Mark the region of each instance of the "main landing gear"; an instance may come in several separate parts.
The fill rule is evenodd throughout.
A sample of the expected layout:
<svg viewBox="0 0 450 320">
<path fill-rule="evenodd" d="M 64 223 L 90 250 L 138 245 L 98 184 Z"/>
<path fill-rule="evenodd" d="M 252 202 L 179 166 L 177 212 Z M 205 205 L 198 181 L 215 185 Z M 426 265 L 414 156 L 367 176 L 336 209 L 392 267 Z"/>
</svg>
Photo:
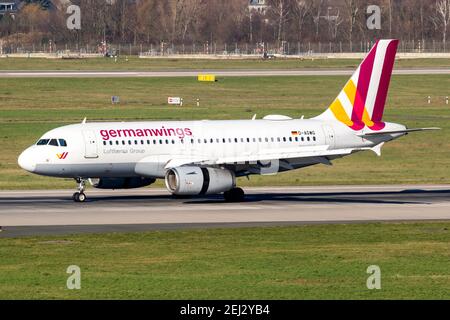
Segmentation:
<svg viewBox="0 0 450 320">
<path fill-rule="evenodd" d="M 230 190 L 225 192 L 224 193 L 224 198 L 226 202 L 241 202 L 244 200 L 245 196 L 243 189 L 239 188 L 234 188 Z"/>
<path fill-rule="evenodd" d="M 75 202 L 85 202 L 86 200 L 86 196 L 84 193 L 85 187 L 86 187 L 85 183 L 86 181 L 84 179 L 78 178 L 76 179 L 75 179 L 78 185 L 77 188 L 78 191 L 73 194 L 72 199 Z"/>
</svg>

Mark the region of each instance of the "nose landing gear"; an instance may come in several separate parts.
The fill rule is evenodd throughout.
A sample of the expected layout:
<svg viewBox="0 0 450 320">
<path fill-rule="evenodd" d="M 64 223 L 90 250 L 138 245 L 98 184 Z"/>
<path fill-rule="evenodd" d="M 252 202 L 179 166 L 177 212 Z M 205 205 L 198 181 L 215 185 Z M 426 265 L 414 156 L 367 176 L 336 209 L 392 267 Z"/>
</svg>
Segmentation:
<svg viewBox="0 0 450 320">
<path fill-rule="evenodd" d="M 78 185 L 77 188 L 78 191 L 73 194 L 72 196 L 72 200 L 75 202 L 85 202 L 86 200 L 86 195 L 84 194 L 85 186 L 86 188 L 85 181 L 85 180 L 80 178 L 76 178 L 78 179 L 75 179 Z"/>
</svg>

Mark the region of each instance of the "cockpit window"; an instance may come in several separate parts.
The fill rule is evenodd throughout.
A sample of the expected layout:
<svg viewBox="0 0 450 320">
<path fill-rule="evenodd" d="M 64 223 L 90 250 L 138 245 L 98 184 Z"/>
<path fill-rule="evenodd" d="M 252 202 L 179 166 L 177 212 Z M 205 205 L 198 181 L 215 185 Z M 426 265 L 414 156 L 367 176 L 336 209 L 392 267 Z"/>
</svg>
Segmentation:
<svg viewBox="0 0 450 320">
<path fill-rule="evenodd" d="M 67 147 L 67 143 L 66 140 L 62 139 L 58 139 L 59 143 L 60 146 L 63 147 Z"/>
<path fill-rule="evenodd" d="M 41 146 L 47 145 L 56 146 L 67 147 L 67 143 L 65 139 L 40 139 L 36 144 L 36 145 Z"/>
<path fill-rule="evenodd" d="M 50 140 L 48 139 L 40 139 L 37 143 L 38 146 L 47 145 Z"/>
</svg>

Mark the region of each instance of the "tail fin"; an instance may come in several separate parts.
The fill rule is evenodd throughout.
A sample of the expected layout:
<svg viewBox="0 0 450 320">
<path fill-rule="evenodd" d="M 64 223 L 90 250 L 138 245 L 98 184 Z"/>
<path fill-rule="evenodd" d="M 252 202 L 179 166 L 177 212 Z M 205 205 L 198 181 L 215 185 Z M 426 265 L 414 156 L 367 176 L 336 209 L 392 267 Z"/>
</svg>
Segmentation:
<svg viewBox="0 0 450 320">
<path fill-rule="evenodd" d="M 355 131 L 361 130 L 366 126 L 373 130 L 377 131 L 383 129 L 385 125 L 382 120 L 387 94 L 399 41 L 397 40 L 379 40 L 374 46 L 344 87 L 338 96 L 330 106 L 325 113 L 318 117 L 337 120 L 343 123 Z"/>
</svg>

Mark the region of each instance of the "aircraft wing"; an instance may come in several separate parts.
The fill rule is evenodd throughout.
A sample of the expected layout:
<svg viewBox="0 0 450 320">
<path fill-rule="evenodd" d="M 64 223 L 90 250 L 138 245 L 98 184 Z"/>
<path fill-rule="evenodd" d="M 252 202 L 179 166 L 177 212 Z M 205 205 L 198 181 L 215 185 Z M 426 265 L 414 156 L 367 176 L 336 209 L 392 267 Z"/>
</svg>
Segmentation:
<svg viewBox="0 0 450 320">
<path fill-rule="evenodd" d="M 219 157 L 212 159 L 206 159 L 201 157 L 195 158 L 175 158 L 171 160 L 166 164 L 165 169 L 189 165 L 201 165 L 210 166 L 219 165 L 236 164 L 255 163 L 259 161 L 282 160 L 308 158 L 317 158 L 319 162 L 329 164 L 329 162 L 326 157 L 339 156 L 343 156 L 351 154 L 352 152 L 364 150 L 371 150 L 370 148 L 352 149 L 344 149 L 328 150 L 328 146 L 320 146 L 316 147 L 292 148 L 282 150 L 277 150 L 277 152 L 272 152 L 268 149 L 267 152 L 259 151 L 258 154 L 249 154 L 227 157 Z"/>
</svg>

